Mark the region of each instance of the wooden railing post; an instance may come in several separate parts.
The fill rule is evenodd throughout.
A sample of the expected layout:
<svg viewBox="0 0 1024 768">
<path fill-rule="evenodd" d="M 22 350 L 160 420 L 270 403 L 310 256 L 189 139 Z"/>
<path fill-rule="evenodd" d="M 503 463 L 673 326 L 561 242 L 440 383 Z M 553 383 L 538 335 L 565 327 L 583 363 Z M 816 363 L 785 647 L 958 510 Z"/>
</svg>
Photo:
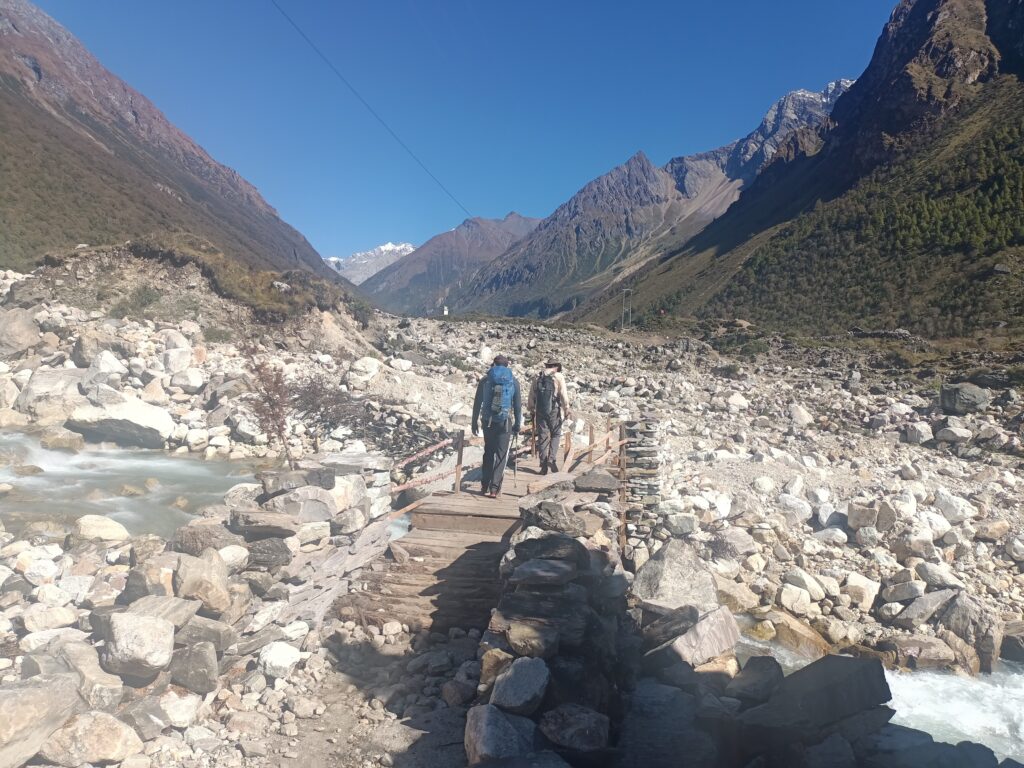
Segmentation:
<svg viewBox="0 0 1024 768">
<path fill-rule="evenodd" d="M 620 523 L 619 538 L 620 552 L 625 553 L 627 534 L 627 516 L 626 512 L 627 492 L 627 464 L 626 441 L 626 428 L 624 423 L 619 425 L 619 452 L 618 456 L 620 488 Z"/>
<path fill-rule="evenodd" d="M 625 424 L 620 424 L 619 431 L 619 467 L 620 489 L 620 502 L 625 503 L 627 499 L 627 473 L 626 432 Z"/>
<path fill-rule="evenodd" d="M 463 460 L 463 452 L 465 441 L 465 431 L 461 430 L 455 434 L 454 443 L 456 450 L 456 462 L 454 488 L 454 494 L 458 495 L 461 491 Z"/>
</svg>

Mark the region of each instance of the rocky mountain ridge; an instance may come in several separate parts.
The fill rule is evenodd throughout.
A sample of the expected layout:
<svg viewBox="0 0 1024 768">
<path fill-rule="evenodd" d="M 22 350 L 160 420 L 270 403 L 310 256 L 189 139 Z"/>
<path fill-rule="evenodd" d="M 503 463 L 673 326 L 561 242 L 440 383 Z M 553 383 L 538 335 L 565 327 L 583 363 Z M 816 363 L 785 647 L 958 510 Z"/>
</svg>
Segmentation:
<svg viewBox="0 0 1024 768">
<path fill-rule="evenodd" d="M 786 95 L 772 106 L 756 129 L 742 139 L 712 151 L 673 159 L 664 167 L 657 167 L 641 152 L 603 176 L 591 181 L 547 218 L 531 234 L 482 268 L 453 299 L 454 308 L 500 314 L 547 316 L 572 310 L 589 296 L 633 272 L 653 254 L 686 240 L 727 210 L 744 189 L 773 158 L 780 147 L 799 130 L 814 130 L 825 122 L 837 99 L 852 85 L 850 80 L 837 80 L 818 93 L 801 90 Z"/>
<path fill-rule="evenodd" d="M 416 246 L 410 243 L 403 243 L 395 244 L 390 241 L 367 251 L 358 252 L 346 257 L 325 257 L 324 261 L 336 271 L 354 284 L 359 285 L 380 271 L 416 250 Z"/>
<path fill-rule="evenodd" d="M 1020 245 L 1024 240 L 1021 180 L 1024 164 L 1018 135 L 1024 103 L 1014 32 L 1024 26 L 1024 12 L 1019 3 L 991 0 L 903 0 L 882 32 L 867 70 L 837 103 L 824 130 L 801 145 L 784 147 L 783 157 L 763 171 L 728 212 L 689 243 L 665 252 L 628 283 L 647 317 L 738 315 L 779 328 L 812 333 L 834 333 L 865 324 L 883 328 L 908 327 L 923 335 L 960 336 L 977 330 L 1008 327 L 1020 333 Z M 577 317 L 610 324 L 617 316 L 618 287 L 579 311 Z"/>
<path fill-rule="evenodd" d="M 466 286 L 468 290 L 476 290 L 467 281 L 479 266 L 495 258 L 534 229 L 539 221 L 511 212 L 501 219 L 470 218 L 450 231 L 435 236 L 411 253 L 374 275 L 361 286 L 366 295 L 389 311 L 406 314 L 434 314 L 448 301 L 448 296 Z"/>
<path fill-rule="evenodd" d="M 25 267 L 39 261 L 48 249 L 69 249 L 79 243 L 106 244 L 142 236 L 188 233 L 208 240 L 241 267 L 279 270 L 302 268 L 325 277 L 331 274 L 309 242 L 281 219 L 258 191 L 235 171 L 219 163 L 167 119 L 152 102 L 104 68 L 73 35 L 27 0 L 0 1 L 0 113 L 4 150 L 0 157 L 0 185 L 7 191 L 0 209 L 0 227 L 6 232 L 0 247 L 0 266 Z"/>
</svg>

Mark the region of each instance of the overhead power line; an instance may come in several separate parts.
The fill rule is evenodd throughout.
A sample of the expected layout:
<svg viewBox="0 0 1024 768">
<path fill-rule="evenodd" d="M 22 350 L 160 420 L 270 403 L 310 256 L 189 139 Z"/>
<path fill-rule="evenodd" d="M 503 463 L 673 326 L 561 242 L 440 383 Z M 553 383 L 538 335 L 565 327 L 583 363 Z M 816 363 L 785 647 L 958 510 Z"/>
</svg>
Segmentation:
<svg viewBox="0 0 1024 768">
<path fill-rule="evenodd" d="M 269 1 L 296 32 L 377 121 L 381 124 L 388 133 L 438 186 L 468 217 L 473 217 L 470 212 L 410 148 L 342 73 L 296 22 L 281 6 L 276 0 Z"/>
</svg>

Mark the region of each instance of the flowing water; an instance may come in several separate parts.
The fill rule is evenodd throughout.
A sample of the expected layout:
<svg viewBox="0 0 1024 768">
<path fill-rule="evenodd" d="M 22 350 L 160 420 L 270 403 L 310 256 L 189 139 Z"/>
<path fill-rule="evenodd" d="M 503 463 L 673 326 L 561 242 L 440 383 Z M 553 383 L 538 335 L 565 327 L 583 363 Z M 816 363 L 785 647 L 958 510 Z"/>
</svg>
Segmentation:
<svg viewBox="0 0 1024 768">
<path fill-rule="evenodd" d="M 926 671 L 906 672 L 887 671 L 886 676 L 892 696 L 889 706 L 896 710 L 893 723 L 927 732 L 937 741 L 954 744 L 964 741 L 980 743 L 992 749 L 1000 759 L 1009 757 L 1024 762 L 1024 665 L 1002 662 L 995 673 L 972 678 L 947 673 Z M 736 652 L 742 663 L 748 656 L 769 653 L 777 659 L 788 674 L 808 664 L 811 660 L 779 646 L 743 638 Z"/>
<path fill-rule="evenodd" d="M 208 461 L 156 451 L 90 447 L 77 453 L 43 449 L 32 436 L 0 432 L 0 484 L 10 484 L 15 490 L 0 496 L 0 518 L 8 530 L 16 533 L 26 524 L 38 521 L 54 521 L 67 525 L 84 514 L 103 514 L 118 520 L 133 534 L 150 533 L 168 537 L 202 506 L 221 502 L 225 492 L 235 484 L 252 480 L 254 466 L 240 462 Z"/>
<path fill-rule="evenodd" d="M 994 674 L 971 678 L 936 672 L 886 673 L 893 699 L 891 705 L 897 713 L 892 722 L 928 732 L 938 741 L 956 743 L 966 740 L 982 743 L 992 749 L 1001 758 L 1010 757 L 1019 761 L 1024 760 L 1024 665 L 1003 662 Z"/>
</svg>

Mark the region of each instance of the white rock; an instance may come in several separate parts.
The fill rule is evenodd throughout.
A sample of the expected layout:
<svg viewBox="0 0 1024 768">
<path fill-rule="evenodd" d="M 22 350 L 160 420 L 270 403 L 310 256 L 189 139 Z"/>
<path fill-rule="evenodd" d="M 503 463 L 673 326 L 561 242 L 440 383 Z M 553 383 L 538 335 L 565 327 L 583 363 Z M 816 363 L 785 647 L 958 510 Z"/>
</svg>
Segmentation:
<svg viewBox="0 0 1024 768">
<path fill-rule="evenodd" d="M 854 604 L 863 611 L 869 611 L 882 585 L 855 572 L 850 572 L 847 577 L 846 582 L 841 591 L 845 594 L 849 595 Z"/>
<path fill-rule="evenodd" d="M 978 513 L 977 509 L 965 499 L 955 495 L 941 487 L 936 490 L 934 506 L 943 514 L 950 523 L 955 524 L 962 522 L 967 519 L 976 517 Z"/>
<path fill-rule="evenodd" d="M 161 362 L 165 371 L 173 375 L 186 369 L 192 364 L 192 350 L 189 348 L 175 348 L 166 350 L 161 357 Z"/>
<path fill-rule="evenodd" d="M 275 641 L 264 647 L 259 654 L 259 667 L 264 674 L 274 678 L 287 679 L 301 659 L 300 651 L 287 643 L 279 641 Z"/>
<path fill-rule="evenodd" d="M 128 530 L 120 523 L 106 516 L 100 515 L 85 515 L 75 520 L 74 532 L 77 536 L 87 539 L 113 542 L 124 541 L 130 538 Z"/>
<path fill-rule="evenodd" d="M 786 573 L 784 579 L 786 583 L 791 584 L 806 591 L 812 600 L 816 602 L 825 599 L 825 591 L 818 581 L 810 574 L 798 567 L 795 567 Z"/>
<path fill-rule="evenodd" d="M 186 394 L 196 394 L 204 388 L 206 381 L 203 373 L 199 368 L 190 367 L 174 374 L 171 378 L 171 386 L 181 388 Z"/>
<path fill-rule="evenodd" d="M 795 426 L 799 428 L 805 428 L 814 423 L 814 419 L 811 413 L 805 408 L 798 404 L 792 404 L 789 410 L 790 419 Z"/>
<path fill-rule="evenodd" d="M 249 559 L 249 550 L 244 546 L 232 544 L 217 550 L 231 573 L 236 573 L 242 571 L 248 563 Z"/>
<path fill-rule="evenodd" d="M 933 439 L 933 433 L 930 425 L 926 422 L 914 422 L 906 426 L 905 434 L 905 438 L 908 443 L 915 444 L 920 444 L 925 443 Z"/>
<path fill-rule="evenodd" d="M 159 700 L 160 706 L 167 715 L 169 723 L 175 728 L 184 729 L 192 725 L 197 718 L 199 709 L 202 703 L 202 698 L 198 695 L 193 693 L 179 694 L 171 690 L 163 694 Z"/>
</svg>

